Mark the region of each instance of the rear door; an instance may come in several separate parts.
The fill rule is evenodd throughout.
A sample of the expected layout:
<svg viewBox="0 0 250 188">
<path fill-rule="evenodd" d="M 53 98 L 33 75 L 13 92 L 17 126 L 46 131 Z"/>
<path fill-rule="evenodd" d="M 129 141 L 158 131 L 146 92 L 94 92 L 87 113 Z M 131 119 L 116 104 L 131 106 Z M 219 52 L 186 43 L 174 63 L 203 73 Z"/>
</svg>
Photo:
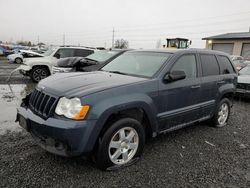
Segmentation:
<svg viewBox="0 0 250 188">
<path fill-rule="evenodd" d="M 219 94 L 218 90 L 219 86 L 224 84 L 223 75 L 220 75 L 220 70 L 218 62 L 216 56 L 213 54 L 208 54 L 210 53 L 206 54 L 199 54 L 200 58 L 202 72 L 201 87 L 201 93 L 202 113 L 202 117 L 207 117 L 213 114 L 214 110 L 216 106 L 216 101 L 219 96 Z"/>
</svg>

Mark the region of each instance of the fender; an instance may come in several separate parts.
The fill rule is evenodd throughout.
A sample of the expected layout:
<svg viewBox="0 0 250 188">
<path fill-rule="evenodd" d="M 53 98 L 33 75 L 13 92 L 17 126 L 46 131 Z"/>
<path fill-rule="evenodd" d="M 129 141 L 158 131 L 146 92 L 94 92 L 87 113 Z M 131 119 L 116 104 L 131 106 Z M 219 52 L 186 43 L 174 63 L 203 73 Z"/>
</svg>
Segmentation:
<svg viewBox="0 0 250 188">
<path fill-rule="evenodd" d="M 221 100 L 222 97 L 226 94 L 230 93 L 234 94 L 236 90 L 235 85 L 233 83 L 229 83 L 229 84 L 222 85 L 219 89 L 219 95 L 217 99 L 217 102 Z"/>
<path fill-rule="evenodd" d="M 113 114 L 123 110 L 135 108 L 139 108 L 143 110 L 146 114 L 150 123 L 150 126 L 154 135 L 156 135 L 156 133 L 158 129 L 158 124 L 156 116 L 157 112 L 156 107 L 155 107 L 151 97 L 141 94 L 130 94 L 132 95 L 121 96 L 113 98 L 109 98 L 106 100 L 102 101 L 91 109 L 96 114 L 92 114 L 87 118 L 90 119 L 97 119 L 97 122 L 91 136 L 89 137 L 91 138 L 86 146 L 90 147 L 89 150 L 93 148 L 95 143 L 98 138 L 100 133 L 104 126 L 108 118 Z"/>
<path fill-rule="evenodd" d="M 40 58 L 36 58 L 30 59 L 25 61 L 24 64 L 29 66 L 33 68 L 35 66 L 46 66 L 49 70 L 51 75 L 52 70 L 52 66 L 53 58 L 47 57 L 38 57 Z"/>
</svg>

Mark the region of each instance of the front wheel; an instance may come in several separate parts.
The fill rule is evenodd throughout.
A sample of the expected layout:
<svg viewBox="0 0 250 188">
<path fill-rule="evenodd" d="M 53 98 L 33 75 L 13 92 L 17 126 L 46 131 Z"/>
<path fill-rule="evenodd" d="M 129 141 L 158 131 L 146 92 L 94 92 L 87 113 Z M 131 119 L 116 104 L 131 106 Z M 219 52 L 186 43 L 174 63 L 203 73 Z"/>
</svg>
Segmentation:
<svg viewBox="0 0 250 188">
<path fill-rule="evenodd" d="M 145 141 L 145 132 L 143 126 L 137 120 L 130 118 L 124 118 L 117 121 L 110 126 L 100 139 L 100 141 L 95 153 L 95 157 L 96 163 L 99 168 L 103 170 L 114 169 L 119 168 L 123 166 L 127 166 L 134 163 L 133 162 L 141 156 L 143 149 Z"/>
<path fill-rule="evenodd" d="M 15 61 L 15 63 L 20 64 L 24 61 L 20 58 L 16 58 Z"/>
<path fill-rule="evenodd" d="M 32 69 L 30 75 L 30 76 L 32 80 L 32 81 L 37 82 L 38 82 L 43 79 L 49 76 L 49 72 L 48 68 L 44 67 L 36 67 Z"/>
<path fill-rule="evenodd" d="M 224 127 L 227 123 L 230 115 L 230 111 L 231 103 L 229 99 L 225 98 L 221 100 L 217 108 L 214 116 L 212 120 L 213 126 L 218 127 Z"/>
</svg>

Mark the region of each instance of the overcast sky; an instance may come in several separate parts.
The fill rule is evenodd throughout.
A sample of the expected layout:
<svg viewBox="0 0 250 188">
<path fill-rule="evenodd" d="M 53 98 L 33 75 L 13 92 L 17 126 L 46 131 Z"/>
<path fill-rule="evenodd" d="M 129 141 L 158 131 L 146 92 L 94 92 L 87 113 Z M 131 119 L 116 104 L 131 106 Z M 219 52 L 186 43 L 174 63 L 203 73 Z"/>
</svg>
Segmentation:
<svg viewBox="0 0 250 188">
<path fill-rule="evenodd" d="M 22 40 L 31 41 L 36 44 L 38 40 L 43 43 L 61 45 L 63 42 L 63 34 L 65 34 L 65 43 L 69 45 L 102 46 L 110 47 L 112 40 L 112 31 L 114 27 L 115 40 L 122 38 L 128 40 L 130 48 L 155 48 L 157 41 L 161 40 L 164 45 L 166 37 L 185 37 L 193 40 L 192 47 L 205 47 L 205 43 L 201 38 L 222 33 L 248 31 L 250 26 L 250 0 L 156 0 L 0 0 L 1 9 L 0 10 L 0 40 L 4 41 L 13 42 Z"/>
</svg>

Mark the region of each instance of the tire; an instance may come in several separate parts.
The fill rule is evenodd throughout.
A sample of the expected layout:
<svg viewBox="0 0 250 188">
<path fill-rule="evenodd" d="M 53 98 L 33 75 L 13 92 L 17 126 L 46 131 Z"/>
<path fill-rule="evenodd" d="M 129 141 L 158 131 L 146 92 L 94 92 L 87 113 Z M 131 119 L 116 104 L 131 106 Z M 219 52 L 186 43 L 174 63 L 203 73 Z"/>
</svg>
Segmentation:
<svg viewBox="0 0 250 188">
<path fill-rule="evenodd" d="M 36 83 L 45 78 L 49 76 L 50 73 L 49 72 L 48 68 L 44 67 L 35 67 L 34 69 L 33 67 L 30 73 L 30 76 L 33 82 L 37 82 Z"/>
<path fill-rule="evenodd" d="M 215 112 L 214 117 L 213 117 L 211 122 L 214 127 L 220 128 L 226 126 L 230 115 L 231 101 L 227 98 L 223 98 L 219 103 L 217 107 Z"/>
<path fill-rule="evenodd" d="M 16 58 L 15 61 L 15 63 L 20 64 L 24 61 L 20 58 Z"/>
<path fill-rule="evenodd" d="M 99 142 L 96 149 L 95 154 L 95 161 L 98 168 L 102 170 L 112 170 L 131 165 L 139 159 L 143 151 L 144 146 L 145 142 L 145 131 L 143 127 L 140 122 L 134 119 L 130 118 L 122 118 L 112 124 L 105 132 L 101 138 L 99 138 Z"/>
</svg>

